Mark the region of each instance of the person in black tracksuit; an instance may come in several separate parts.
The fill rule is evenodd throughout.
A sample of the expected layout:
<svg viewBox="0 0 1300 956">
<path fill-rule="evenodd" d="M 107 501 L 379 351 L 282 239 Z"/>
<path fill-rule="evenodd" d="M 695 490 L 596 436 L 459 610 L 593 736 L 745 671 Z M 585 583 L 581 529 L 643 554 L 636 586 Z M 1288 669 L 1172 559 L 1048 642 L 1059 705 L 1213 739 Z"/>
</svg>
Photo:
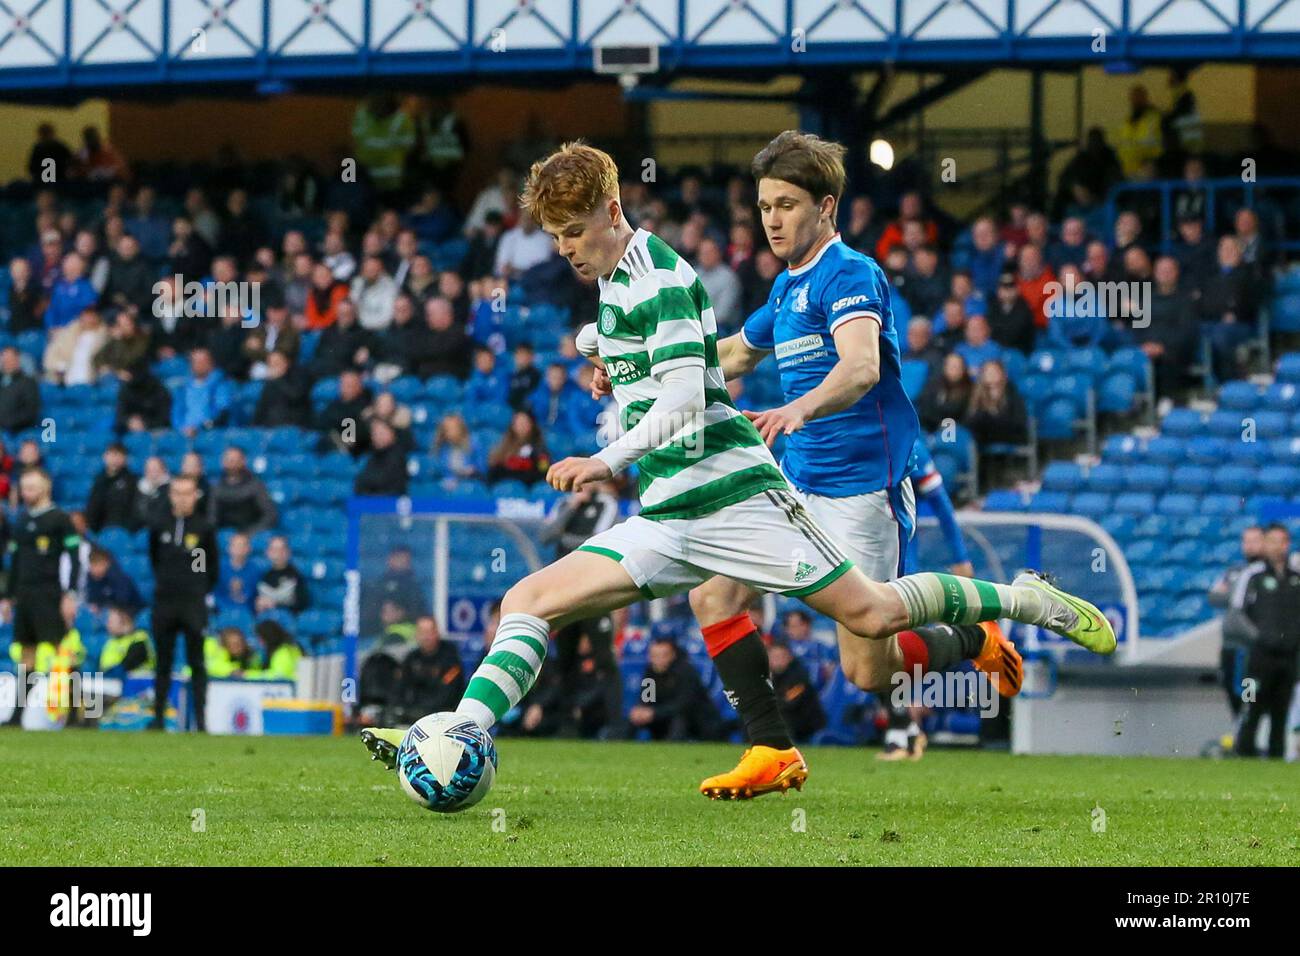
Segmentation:
<svg viewBox="0 0 1300 956">
<path fill-rule="evenodd" d="M 24 472 L 20 480 L 20 495 L 25 508 L 14 520 L 10 528 L 7 549 L 9 560 L 5 602 L 12 602 L 13 640 L 21 649 L 21 663 L 29 670 L 33 667 L 37 645 L 43 643 L 58 645 L 65 631 L 61 610 L 64 582 L 62 562 L 66 553 L 71 563 L 68 583 L 76 582 L 80 574 L 80 536 L 68 514 L 52 503 L 50 477 L 39 468 Z M 20 725 L 23 700 L 20 694 L 10 723 Z"/>
<path fill-rule="evenodd" d="M 1300 572 L 1289 563 L 1290 535 L 1285 526 L 1273 525 L 1265 530 L 1262 559 L 1249 566 L 1239 578 L 1233 591 L 1231 608 L 1242 613 L 1255 630 L 1249 635 L 1250 647 L 1246 673 L 1254 685 L 1254 700 L 1247 699 L 1245 716 L 1239 730 L 1235 750 L 1240 756 L 1256 756 L 1256 735 L 1261 718 L 1267 714 L 1270 722 L 1268 754 L 1270 758 L 1284 758 L 1287 729 L 1287 718 L 1297 677 L 1297 659 L 1300 654 Z"/>
<path fill-rule="evenodd" d="M 184 635 L 188 663 L 191 669 L 191 687 L 196 729 L 203 732 L 207 677 L 204 662 L 204 630 L 207 625 L 209 596 L 218 583 L 220 558 L 214 523 L 205 515 L 196 511 L 198 497 L 197 484 L 192 477 L 179 475 L 172 478 L 169 488 L 170 514 L 156 518 L 149 530 L 149 551 L 154 573 L 155 587 L 152 626 L 157 658 L 155 682 L 155 718 L 149 729 L 163 729 L 177 634 Z"/>
<path fill-rule="evenodd" d="M 1241 676 L 1249 648 L 1249 639 L 1255 628 L 1243 612 L 1230 608 L 1231 598 L 1237 582 L 1250 566 L 1261 559 L 1264 539 L 1263 528 L 1252 526 L 1242 530 L 1241 546 L 1244 563 L 1227 569 L 1214 584 L 1207 595 L 1209 606 L 1226 610 L 1221 627 L 1222 639 L 1220 657 L 1220 682 L 1225 691 L 1231 715 L 1235 721 L 1243 710 Z"/>
</svg>

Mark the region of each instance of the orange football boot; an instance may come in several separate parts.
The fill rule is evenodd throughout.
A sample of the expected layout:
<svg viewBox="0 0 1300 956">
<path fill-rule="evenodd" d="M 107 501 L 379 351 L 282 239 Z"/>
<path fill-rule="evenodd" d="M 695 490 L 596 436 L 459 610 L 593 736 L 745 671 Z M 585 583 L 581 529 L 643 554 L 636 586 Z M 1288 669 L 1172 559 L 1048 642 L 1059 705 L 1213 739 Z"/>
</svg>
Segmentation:
<svg viewBox="0 0 1300 956">
<path fill-rule="evenodd" d="M 1001 631 L 996 621 L 988 621 L 978 625 L 985 633 L 986 637 L 980 653 L 972 662 L 976 669 L 996 678 L 996 684 L 999 694 L 1004 697 L 1013 697 L 1020 692 L 1023 680 L 1023 662 L 1021 656 L 1012 643 Z"/>
<path fill-rule="evenodd" d="M 807 764 L 797 748 L 781 750 L 765 746 L 753 746 L 745 751 L 735 770 L 707 778 L 700 784 L 700 792 L 712 799 L 746 800 L 771 792 L 801 789 L 808 776 Z"/>
</svg>

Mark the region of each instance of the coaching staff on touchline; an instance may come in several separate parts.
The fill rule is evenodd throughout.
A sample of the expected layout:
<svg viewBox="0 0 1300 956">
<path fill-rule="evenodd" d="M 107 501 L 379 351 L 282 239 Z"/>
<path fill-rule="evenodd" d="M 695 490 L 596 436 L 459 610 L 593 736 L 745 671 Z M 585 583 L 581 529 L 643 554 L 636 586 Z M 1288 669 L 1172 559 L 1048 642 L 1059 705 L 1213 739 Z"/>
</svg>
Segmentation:
<svg viewBox="0 0 1300 956">
<path fill-rule="evenodd" d="M 1270 718 L 1268 753 L 1271 758 L 1284 758 L 1288 714 L 1297 676 L 1297 659 L 1300 654 L 1300 573 L 1290 562 L 1290 536 L 1286 526 L 1275 524 L 1265 528 L 1262 559 L 1248 566 L 1238 579 L 1232 593 L 1231 608 L 1245 616 L 1250 646 L 1246 673 L 1254 682 L 1254 699 L 1248 702 L 1236 742 L 1236 753 L 1242 756 L 1256 756 L 1256 734 L 1263 715 Z"/>
<path fill-rule="evenodd" d="M 149 531 L 149 550 L 155 581 L 152 626 L 157 658 L 155 682 L 155 717 L 150 729 L 163 729 L 175 651 L 175 640 L 178 634 L 184 637 L 188 664 L 191 670 L 191 696 L 197 730 L 203 732 L 207 677 L 204 662 L 204 631 L 207 624 L 209 596 L 218 583 L 220 558 L 214 524 L 205 514 L 197 512 L 198 491 L 195 479 L 179 475 L 172 478 L 169 488 L 170 513 L 156 517 Z"/>
</svg>

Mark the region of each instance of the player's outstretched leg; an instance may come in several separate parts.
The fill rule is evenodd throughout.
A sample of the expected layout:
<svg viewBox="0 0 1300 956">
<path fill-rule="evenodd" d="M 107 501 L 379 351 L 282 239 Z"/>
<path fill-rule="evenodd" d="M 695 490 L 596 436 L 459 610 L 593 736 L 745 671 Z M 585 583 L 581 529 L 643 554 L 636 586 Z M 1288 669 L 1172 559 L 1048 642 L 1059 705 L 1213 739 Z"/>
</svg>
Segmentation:
<svg viewBox="0 0 1300 956">
<path fill-rule="evenodd" d="M 1098 654 L 1111 654 L 1117 647 L 1113 628 L 1097 607 L 1050 584 L 1037 572 L 1024 572 L 1010 586 L 936 571 L 913 574 L 883 584 L 871 582 L 856 567 L 825 588 L 803 598 L 810 607 L 837 620 L 855 634 L 868 639 L 886 639 L 897 633 L 931 623 L 967 625 L 1004 618 L 1046 628 Z"/>
<path fill-rule="evenodd" d="M 603 555 L 577 550 L 549 566 L 531 574 L 513 586 L 502 599 L 500 622 L 491 647 L 471 678 L 456 712 L 473 719 L 486 733 L 532 689 L 545 659 L 550 630 L 571 622 L 609 612 L 637 601 L 643 595 L 621 564 Z M 367 728 L 362 738 L 372 755 L 388 764 L 386 744 L 399 743 L 404 732 L 390 728 Z"/>
</svg>

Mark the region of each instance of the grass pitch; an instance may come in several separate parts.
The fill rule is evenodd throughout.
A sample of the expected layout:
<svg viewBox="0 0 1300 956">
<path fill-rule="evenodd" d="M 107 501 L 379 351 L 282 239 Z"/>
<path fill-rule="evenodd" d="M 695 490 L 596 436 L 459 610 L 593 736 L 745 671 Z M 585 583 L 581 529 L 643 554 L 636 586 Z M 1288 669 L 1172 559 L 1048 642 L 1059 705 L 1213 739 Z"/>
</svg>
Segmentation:
<svg viewBox="0 0 1300 956">
<path fill-rule="evenodd" d="M 710 803 L 695 790 L 702 776 L 733 766 L 740 748 L 723 745 L 664 745 L 502 740 L 498 782 L 481 805 L 460 814 L 442 817 L 414 806 L 355 738 L 232 738 L 92 732 L 28 733 L 0 729 L 0 866 L 21 865 L 831 865 L 1300 865 L 1300 805 L 1293 767 L 1261 762 L 1128 758 L 1018 757 L 997 753 L 931 751 L 921 763 L 881 763 L 863 749 L 808 748 L 811 777 L 805 791 L 740 803 Z"/>
</svg>

